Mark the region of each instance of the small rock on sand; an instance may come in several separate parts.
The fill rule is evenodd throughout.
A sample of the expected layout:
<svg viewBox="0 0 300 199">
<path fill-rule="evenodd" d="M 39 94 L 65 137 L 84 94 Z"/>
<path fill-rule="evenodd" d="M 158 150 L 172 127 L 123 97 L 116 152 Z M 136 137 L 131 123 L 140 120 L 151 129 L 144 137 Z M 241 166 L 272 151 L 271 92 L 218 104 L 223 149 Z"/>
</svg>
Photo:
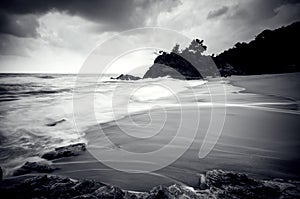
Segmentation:
<svg viewBox="0 0 300 199">
<path fill-rule="evenodd" d="M 26 162 L 22 167 L 15 171 L 13 175 L 16 176 L 22 175 L 34 172 L 43 173 L 49 173 L 57 169 L 48 164 L 44 162 Z"/>
<path fill-rule="evenodd" d="M 86 144 L 84 143 L 76 143 L 78 144 L 73 144 L 66 146 L 55 148 L 55 150 L 48 152 L 42 155 L 42 158 L 49 160 L 52 160 L 61 158 L 65 157 L 76 156 L 80 154 L 81 152 L 86 151 Z"/>
</svg>

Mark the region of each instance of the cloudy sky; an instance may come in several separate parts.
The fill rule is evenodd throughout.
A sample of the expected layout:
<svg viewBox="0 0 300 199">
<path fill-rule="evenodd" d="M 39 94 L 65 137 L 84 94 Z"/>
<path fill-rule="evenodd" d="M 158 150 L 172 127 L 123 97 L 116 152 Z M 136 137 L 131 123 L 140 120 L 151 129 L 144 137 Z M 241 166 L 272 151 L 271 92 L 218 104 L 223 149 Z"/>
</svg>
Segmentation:
<svg viewBox="0 0 300 199">
<path fill-rule="evenodd" d="M 255 37 L 258 33 L 267 28 L 272 29 L 287 25 L 300 19 L 300 0 L 294 0 L 106 0 L 92 0 L 88 1 L 80 0 L 0 0 L 0 72 L 40 72 L 63 73 L 76 73 L 93 50 L 100 44 L 112 36 L 126 30 L 143 27 L 160 27 L 174 30 L 191 38 L 203 38 L 208 48 L 208 53 L 218 53 L 233 46 L 237 41 L 248 41 Z M 155 56 L 148 52 L 149 56 L 145 57 L 146 53 L 136 53 L 124 59 L 124 66 L 134 59 L 138 61 L 145 60 L 150 63 Z M 140 38 L 135 38 L 128 41 L 136 42 Z M 141 37 L 140 42 L 148 38 Z M 133 34 L 131 38 L 140 36 Z"/>
</svg>

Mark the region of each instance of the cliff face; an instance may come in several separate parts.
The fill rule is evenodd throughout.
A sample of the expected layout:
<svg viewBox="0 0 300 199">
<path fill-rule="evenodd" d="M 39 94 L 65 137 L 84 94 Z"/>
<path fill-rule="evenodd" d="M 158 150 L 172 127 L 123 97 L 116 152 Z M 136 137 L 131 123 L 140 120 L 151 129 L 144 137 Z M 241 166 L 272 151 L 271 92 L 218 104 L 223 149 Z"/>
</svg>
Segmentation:
<svg viewBox="0 0 300 199">
<path fill-rule="evenodd" d="M 158 56 L 155 60 L 154 63 L 145 74 L 143 78 L 154 78 L 166 76 L 169 76 L 173 78 L 180 79 L 192 80 L 193 79 L 201 79 L 203 78 L 197 69 L 188 61 L 182 57 L 173 52 L 169 53 L 162 53 L 164 54 Z"/>
<path fill-rule="evenodd" d="M 221 72 L 230 73 L 241 75 L 247 75 L 268 74 L 277 73 L 296 72 L 300 71 L 300 58 L 298 49 L 300 44 L 300 21 L 293 24 L 274 30 L 265 30 L 256 37 L 255 39 L 248 43 L 238 43 L 234 45 L 236 46 L 226 51 L 213 58 Z M 231 72 L 227 70 L 231 68 Z"/>
</svg>

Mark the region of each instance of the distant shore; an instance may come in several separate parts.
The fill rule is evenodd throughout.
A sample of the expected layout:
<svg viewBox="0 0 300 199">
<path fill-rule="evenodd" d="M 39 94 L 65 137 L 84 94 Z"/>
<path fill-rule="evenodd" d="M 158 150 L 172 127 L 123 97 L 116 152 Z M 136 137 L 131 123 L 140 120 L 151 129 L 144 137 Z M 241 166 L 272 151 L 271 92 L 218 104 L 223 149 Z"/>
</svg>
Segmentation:
<svg viewBox="0 0 300 199">
<path fill-rule="evenodd" d="M 300 73 L 287 73 L 285 74 L 276 74 L 262 75 L 240 76 L 233 76 L 228 78 L 231 84 L 240 87 L 245 88 L 245 92 L 268 95 L 285 97 L 286 98 L 297 100 L 300 100 L 300 92 L 298 92 L 300 85 L 299 76 L 300 78 Z"/>
</svg>

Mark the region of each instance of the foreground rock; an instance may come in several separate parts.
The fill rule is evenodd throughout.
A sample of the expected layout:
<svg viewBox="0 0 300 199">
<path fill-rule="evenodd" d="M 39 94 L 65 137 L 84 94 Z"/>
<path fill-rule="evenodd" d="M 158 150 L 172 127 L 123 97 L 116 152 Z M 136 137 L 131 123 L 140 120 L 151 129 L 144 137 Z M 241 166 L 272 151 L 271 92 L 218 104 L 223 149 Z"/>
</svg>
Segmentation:
<svg viewBox="0 0 300 199">
<path fill-rule="evenodd" d="M 3 196 L 7 196 L 7 198 L 70 198 L 87 194 L 92 193 L 101 187 L 106 185 L 101 183 L 90 181 L 82 180 L 84 181 L 78 181 L 68 178 L 57 176 L 42 175 L 27 179 L 20 183 L 15 185 L 11 185 L 7 186 L 3 185 L 0 190 L 0 194 Z"/>
<path fill-rule="evenodd" d="M 76 143 L 78 144 L 74 144 L 66 146 L 55 148 L 55 150 L 53 151 L 48 152 L 42 155 L 42 158 L 49 160 L 59 159 L 59 158 L 75 156 L 79 155 L 81 152 L 86 151 L 86 144 L 84 143 Z"/>
<path fill-rule="evenodd" d="M 122 80 L 138 80 L 142 78 L 136 76 L 130 75 L 125 75 L 121 74 L 121 75 L 115 78 L 111 77 L 111 79 Z"/>
<path fill-rule="evenodd" d="M 214 195 L 218 198 L 255 198 L 259 199 L 272 198 L 298 198 L 300 195 L 300 182 L 295 182 L 279 180 L 259 181 L 248 177 L 247 175 L 238 173 L 219 170 L 213 170 L 207 172 L 205 176 L 203 184 L 204 184 L 208 187 L 209 195 Z"/>
<path fill-rule="evenodd" d="M 53 170 L 57 170 L 57 168 L 53 167 L 50 165 L 44 162 L 26 162 L 22 167 L 15 171 L 13 175 L 16 176 L 22 175 L 34 172 L 41 173 L 49 173 L 55 171 Z"/>
<path fill-rule="evenodd" d="M 157 186 L 147 192 L 134 192 L 126 191 L 114 186 L 109 186 L 99 182 L 88 180 L 82 180 L 80 181 L 59 176 L 42 175 L 27 179 L 20 183 L 6 185 L 3 182 L 0 188 L 0 195 L 5 196 L 8 198 L 92 198 L 135 199 L 184 198 L 232 198 L 236 199 L 241 198 L 300 198 L 300 186 L 299 182 L 294 182 L 290 181 L 286 182 L 280 180 L 260 181 L 250 178 L 244 174 L 223 171 L 221 170 L 212 170 L 201 176 L 201 182 L 199 188 L 194 188 L 176 184 L 169 186 Z"/>
</svg>

